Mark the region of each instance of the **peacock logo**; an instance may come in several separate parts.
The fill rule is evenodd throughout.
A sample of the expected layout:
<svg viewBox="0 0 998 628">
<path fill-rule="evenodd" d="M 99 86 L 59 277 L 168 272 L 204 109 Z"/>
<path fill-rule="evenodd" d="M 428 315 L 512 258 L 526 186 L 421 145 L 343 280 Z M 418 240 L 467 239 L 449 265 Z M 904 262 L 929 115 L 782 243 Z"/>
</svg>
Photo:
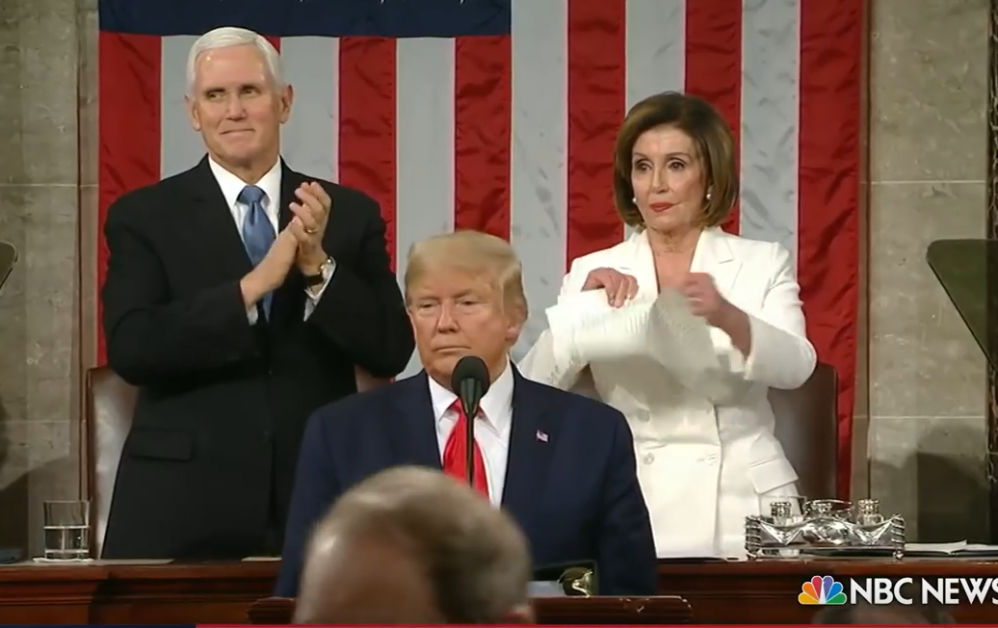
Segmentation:
<svg viewBox="0 0 998 628">
<path fill-rule="evenodd" d="M 830 576 L 814 576 L 808 581 L 802 584 L 801 592 L 798 596 L 799 603 L 803 605 L 841 605 L 846 603 L 847 597 L 843 590 L 842 584 L 836 581 Z"/>
</svg>

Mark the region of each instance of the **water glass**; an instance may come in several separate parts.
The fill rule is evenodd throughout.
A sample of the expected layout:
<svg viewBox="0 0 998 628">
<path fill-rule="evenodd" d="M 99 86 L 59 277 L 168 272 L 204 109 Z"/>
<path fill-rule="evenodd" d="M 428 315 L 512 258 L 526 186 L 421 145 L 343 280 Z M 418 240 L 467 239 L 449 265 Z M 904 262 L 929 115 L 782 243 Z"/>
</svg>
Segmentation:
<svg viewBox="0 0 998 628">
<path fill-rule="evenodd" d="M 806 497 L 795 495 L 760 495 L 761 515 L 780 525 L 792 525 L 802 523 L 807 501 Z M 800 549 L 785 547 L 787 548 L 768 548 L 760 552 L 761 555 L 772 558 L 798 558 L 800 554 Z"/>
<path fill-rule="evenodd" d="M 764 517 L 770 517 L 774 504 L 783 503 L 788 503 L 790 506 L 789 519 L 793 522 L 798 522 L 805 512 L 807 499 L 803 496 L 793 495 L 772 495 L 764 494 L 760 496 L 761 515 Z"/>
<path fill-rule="evenodd" d="M 88 559 L 90 555 L 90 542 L 89 501 L 47 501 L 43 503 L 44 513 L 44 557 L 48 560 L 63 560 L 67 561 Z"/>
</svg>

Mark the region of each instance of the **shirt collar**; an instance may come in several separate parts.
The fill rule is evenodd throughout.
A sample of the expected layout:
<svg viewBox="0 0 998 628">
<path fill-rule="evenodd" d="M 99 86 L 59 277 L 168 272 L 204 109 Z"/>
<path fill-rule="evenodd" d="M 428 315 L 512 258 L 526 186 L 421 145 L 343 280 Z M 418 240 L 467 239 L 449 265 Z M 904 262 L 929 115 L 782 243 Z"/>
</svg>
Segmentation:
<svg viewBox="0 0 998 628">
<path fill-rule="evenodd" d="M 230 209 L 235 206 L 239 195 L 248 184 L 218 163 L 209 156 L 209 165 Z M 263 190 L 266 195 L 267 201 L 264 206 L 270 210 L 276 209 L 280 203 L 280 193 L 282 172 L 280 159 L 277 159 L 272 168 L 266 173 L 261 178 L 255 185 Z"/>
<path fill-rule="evenodd" d="M 492 425 L 501 435 L 508 430 L 512 414 L 513 379 L 512 368 L 508 360 L 502 373 L 491 385 L 488 391 L 481 401 L 480 407 L 486 421 Z M 436 423 L 440 423 L 457 398 L 453 392 L 443 387 L 432 378 L 428 377 L 431 397 Z"/>
</svg>

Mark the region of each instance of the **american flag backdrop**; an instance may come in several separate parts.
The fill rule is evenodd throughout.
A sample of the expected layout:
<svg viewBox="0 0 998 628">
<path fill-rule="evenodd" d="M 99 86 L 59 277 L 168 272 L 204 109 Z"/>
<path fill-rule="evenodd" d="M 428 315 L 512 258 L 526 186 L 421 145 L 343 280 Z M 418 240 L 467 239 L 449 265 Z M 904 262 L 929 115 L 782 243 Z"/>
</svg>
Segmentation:
<svg viewBox="0 0 998 628">
<path fill-rule="evenodd" d="M 739 139 L 742 193 L 737 213 L 725 228 L 748 237 L 781 242 L 795 252 L 810 336 L 821 361 L 834 365 L 840 377 L 839 487 L 848 496 L 860 277 L 860 180 L 863 164 L 861 103 L 865 0 L 238 0 L 100 0 L 100 222 L 119 194 L 192 167 L 204 154 L 200 137 L 190 128 L 183 105 L 186 55 L 197 36 L 219 25 L 240 25 L 266 34 L 282 53 L 286 77 L 296 91 L 291 120 L 283 130 L 283 154 L 291 168 L 358 188 L 377 198 L 388 227 L 389 250 L 400 278 L 409 244 L 440 232 L 469 227 L 509 238 L 523 260 L 531 317 L 513 358 L 520 358 L 545 326 L 544 309 L 553 303 L 570 260 L 621 241 L 627 235 L 612 206 L 611 165 L 614 136 L 629 106 L 663 89 L 703 95 L 723 112 Z M 99 241 L 98 282 L 103 282 L 107 251 Z M 106 361 L 99 329 L 99 362 Z M 407 372 L 419 369 L 415 357 Z"/>
</svg>

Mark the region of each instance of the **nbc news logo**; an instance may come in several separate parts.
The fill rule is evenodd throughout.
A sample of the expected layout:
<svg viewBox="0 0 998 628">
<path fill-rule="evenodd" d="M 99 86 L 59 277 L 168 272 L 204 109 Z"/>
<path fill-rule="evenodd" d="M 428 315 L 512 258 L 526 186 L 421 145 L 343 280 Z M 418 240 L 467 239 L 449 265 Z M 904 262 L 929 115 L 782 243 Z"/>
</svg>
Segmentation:
<svg viewBox="0 0 998 628">
<path fill-rule="evenodd" d="M 797 599 L 801 605 L 831 605 L 854 604 L 860 601 L 876 605 L 897 603 L 902 605 L 921 604 L 957 605 L 963 603 L 979 604 L 984 603 L 998 604 L 998 576 L 982 577 L 967 577 L 919 578 L 917 589 L 913 587 L 915 579 L 907 577 L 897 579 L 883 578 L 849 578 L 845 586 L 830 576 L 815 576 L 803 583 Z"/>
</svg>

